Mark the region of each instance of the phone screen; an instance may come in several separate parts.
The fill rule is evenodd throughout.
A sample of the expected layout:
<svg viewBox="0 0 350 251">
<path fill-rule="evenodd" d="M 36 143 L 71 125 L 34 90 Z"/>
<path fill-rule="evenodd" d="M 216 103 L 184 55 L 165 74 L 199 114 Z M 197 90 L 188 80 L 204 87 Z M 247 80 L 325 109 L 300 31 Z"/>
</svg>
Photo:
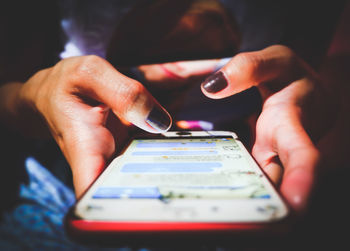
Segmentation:
<svg viewBox="0 0 350 251">
<path fill-rule="evenodd" d="M 161 199 L 213 199 L 254 198 L 270 198 L 270 194 L 262 181 L 262 174 L 250 166 L 242 154 L 238 145 L 232 137 L 212 138 L 171 139 L 165 140 L 138 139 L 133 141 L 129 149 L 125 154 L 124 163 L 106 178 L 105 183 L 93 193 L 93 198 L 127 198 L 140 199 L 144 198 Z"/>
<path fill-rule="evenodd" d="M 253 201 L 252 205 L 256 210 L 269 211 L 272 215 L 283 204 L 263 173 L 240 142 L 229 136 L 210 137 L 169 138 L 163 139 L 134 139 L 121 158 L 109 168 L 108 173 L 85 195 L 87 203 L 85 212 L 91 211 L 95 207 L 113 207 L 120 208 L 127 204 L 131 207 L 141 205 L 144 211 L 137 212 L 137 217 L 147 212 L 147 205 L 157 213 L 160 218 L 164 208 L 170 208 L 175 205 L 189 207 L 216 207 L 220 208 L 235 201 L 244 210 L 245 206 Z M 202 219 L 206 218 L 209 215 L 204 213 Z M 127 219 L 132 216 L 127 214 Z"/>
</svg>

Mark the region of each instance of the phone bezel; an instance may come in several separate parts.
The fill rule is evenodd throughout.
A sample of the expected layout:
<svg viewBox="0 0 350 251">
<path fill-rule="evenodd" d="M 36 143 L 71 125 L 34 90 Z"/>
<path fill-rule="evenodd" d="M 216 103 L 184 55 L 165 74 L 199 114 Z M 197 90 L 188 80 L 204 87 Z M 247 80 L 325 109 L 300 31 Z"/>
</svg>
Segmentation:
<svg viewBox="0 0 350 251">
<path fill-rule="evenodd" d="M 290 217 L 290 209 L 284 199 L 280 195 L 271 182 L 268 177 L 267 177 L 279 198 L 283 201 L 287 209 L 287 213 L 282 217 L 271 222 L 195 222 L 187 221 L 161 222 L 151 221 L 147 222 L 137 221 L 132 221 L 124 222 L 120 221 L 98 220 L 89 220 L 80 218 L 73 212 L 76 206 L 84 195 L 78 200 L 75 206 L 71 208 L 70 212 L 67 216 L 66 225 L 71 232 L 80 235 L 97 233 L 110 235 L 111 234 L 123 235 L 128 234 L 136 234 L 157 233 L 162 235 L 172 233 L 198 233 L 196 234 L 214 232 L 218 233 L 249 232 L 258 232 L 261 230 L 271 229 L 269 230 L 284 228 L 285 224 L 283 223 Z M 168 138 L 189 137 L 232 136 L 234 139 L 239 140 L 236 134 L 232 132 L 222 131 L 196 131 L 183 133 L 183 131 L 172 131 L 164 133 L 161 135 L 148 134 L 136 137 L 134 138 Z M 243 149 L 247 152 L 246 148 Z M 264 171 L 259 167 L 262 172 Z"/>
</svg>

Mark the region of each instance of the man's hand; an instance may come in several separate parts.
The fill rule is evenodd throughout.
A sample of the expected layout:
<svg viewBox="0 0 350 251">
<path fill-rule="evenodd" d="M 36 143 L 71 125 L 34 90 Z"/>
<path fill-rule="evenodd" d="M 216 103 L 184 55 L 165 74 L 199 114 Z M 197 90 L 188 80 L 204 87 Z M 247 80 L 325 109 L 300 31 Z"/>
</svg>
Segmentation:
<svg viewBox="0 0 350 251">
<path fill-rule="evenodd" d="M 300 211 L 305 209 L 310 193 L 315 182 L 315 175 L 320 162 L 320 154 L 314 143 L 318 139 L 324 135 L 334 122 L 336 114 L 336 103 L 330 94 L 325 91 L 323 84 L 314 71 L 288 48 L 276 45 L 257 52 L 241 53 L 236 56 L 218 72 L 205 80 L 202 85 L 202 90 L 208 97 L 218 99 L 233 95 L 251 87 L 255 85 L 259 89 L 264 101 L 262 111 L 256 123 L 256 139 L 252 151 L 253 155 L 263 169 L 277 185 L 281 182 L 281 192 L 293 208 Z"/>
<path fill-rule="evenodd" d="M 111 129 L 108 125 L 107 120 L 111 116 L 116 115 L 119 119 L 127 121 L 149 132 L 156 133 L 168 130 L 171 125 L 171 119 L 169 115 L 140 83 L 121 74 L 106 61 L 96 56 L 85 56 L 66 59 L 61 61 L 53 67 L 40 71 L 27 81 L 18 91 L 16 97 L 17 110 L 23 110 L 24 107 L 40 115 L 46 122 L 51 132 L 64 154 L 72 169 L 76 195 L 80 196 L 83 192 L 100 173 L 115 151 L 115 146 L 125 134 L 121 121 Z"/>
</svg>

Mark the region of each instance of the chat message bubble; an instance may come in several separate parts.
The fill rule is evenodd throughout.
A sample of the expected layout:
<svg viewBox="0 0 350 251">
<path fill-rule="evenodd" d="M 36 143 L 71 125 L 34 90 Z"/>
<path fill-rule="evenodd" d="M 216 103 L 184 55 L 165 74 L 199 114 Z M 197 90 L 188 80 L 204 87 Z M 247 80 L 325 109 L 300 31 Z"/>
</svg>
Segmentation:
<svg viewBox="0 0 350 251">
<path fill-rule="evenodd" d="M 179 151 L 141 151 L 133 152 L 132 155 L 135 156 L 164 156 L 175 156 L 182 155 L 186 156 L 191 155 L 196 156 L 201 155 L 199 156 L 206 155 L 216 155 L 219 153 L 216 151 L 181 151 L 177 150 Z"/>
<path fill-rule="evenodd" d="M 137 148 L 162 148 L 167 147 L 171 148 L 176 147 L 215 147 L 217 143 L 213 142 L 141 142 L 136 145 Z"/>
<path fill-rule="evenodd" d="M 161 197 L 161 195 L 157 187 L 99 187 L 93 196 L 93 198 L 101 198 L 99 199 L 106 198 L 157 198 Z"/>
<path fill-rule="evenodd" d="M 219 168 L 222 167 L 222 164 L 217 162 L 203 162 L 199 163 L 193 162 L 183 163 L 127 163 L 121 168 L 121 172 L 130 173 L 152 173 L 156 172 L 167 173 L 190 172 L 213 172 L 215 168 Z"/>
</svg>

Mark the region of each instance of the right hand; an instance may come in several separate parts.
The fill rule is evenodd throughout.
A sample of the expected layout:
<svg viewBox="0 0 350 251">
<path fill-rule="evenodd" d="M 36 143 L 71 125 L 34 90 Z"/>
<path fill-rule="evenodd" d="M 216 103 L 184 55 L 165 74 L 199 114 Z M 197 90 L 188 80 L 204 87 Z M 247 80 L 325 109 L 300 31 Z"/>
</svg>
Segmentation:
<svg viewBox="0 0 350 251">
<path fill-rule="evenodd" d="M 84 56 L 65 59 L 50 68 L 42 70 L 29 79 L 21 88 L 16 99 L 20 105 L 28 108 L 42 116 L 66 158 L 71 167 L 76 195 L 79 197 L 103 170 L 115 151 L 116 141 L 119 136 L 125 136 L 125 130 L 116 131 L 116 127 L 110 129 L 106 122 L 109 115 L 116 115 L 119 119 L 128 121 L 149 132 L 158 133 L 168 130 L 171 125 L 171 119 L 169 115 L 144 87 L 142 84 L 121 74 L 106 61 L 96 56 Z M 118 128 L 122 128 L 120 121 Z"/>
</svg>

